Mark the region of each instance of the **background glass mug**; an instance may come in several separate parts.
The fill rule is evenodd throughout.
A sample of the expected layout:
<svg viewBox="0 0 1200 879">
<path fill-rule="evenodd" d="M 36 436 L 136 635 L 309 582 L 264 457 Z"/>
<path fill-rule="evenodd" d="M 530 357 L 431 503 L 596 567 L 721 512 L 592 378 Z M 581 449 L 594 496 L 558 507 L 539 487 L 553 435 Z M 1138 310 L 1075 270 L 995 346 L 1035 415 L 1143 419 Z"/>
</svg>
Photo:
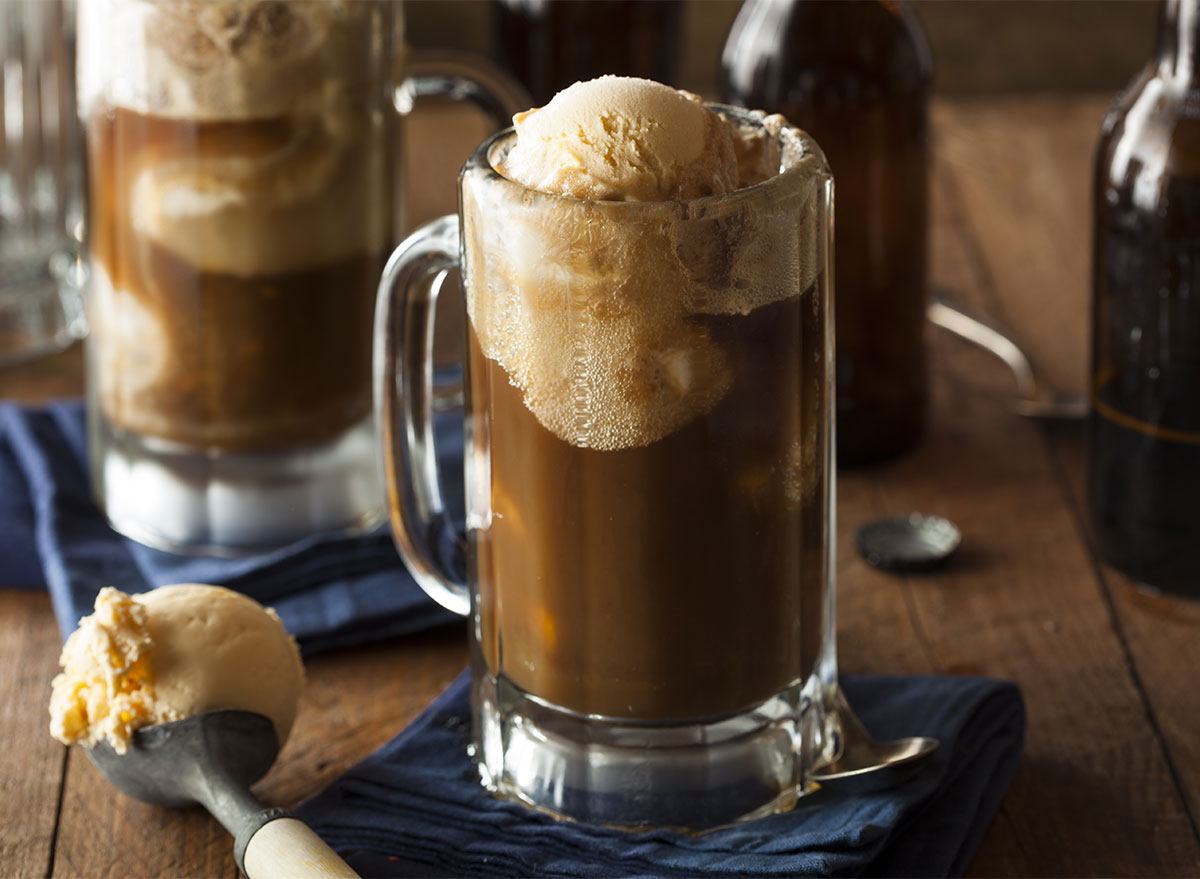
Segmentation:
<svg viewBox="0 0 1200 879">
<path fill-rule="evenodd" d="M 75 119 L 74 84 L 74 1 L 68 0 L 6 0 L 0 4 L 0 146 L 0 368 L 59 350 L 85 335 L 77 236 L 82 217 L 79 134 Z"/>
<path fill-rule="evenodd" d="M 405 57 L 399 4 L 306 2 L 156 3 L 143 0 L 87 0 L 79 9 L 79 110 L 86 132 L 89 175 L 90 341 L 88 347 L 89 448 L 94 495 L 116 529 L 145 542 L 179 551 L 240 552 L 275 547 L 314 532 L 369 527 L 383 517 L 370 393 L 370 346 L 374 287 L 400 222 L 396 109 L 433 90 L 486 100 L 501 128 L 524 98 L 498 84 L 465 88 L 462 63 L 444 77 L 398 81 Z"/>
<path fill-rule="evenodd" d="M 415 232 L 392 256 L 380 285 L 375 344 L 376 398 L 393 530 L 410 569 L 433 598 L 470 619 L 474 752 L 486 784 L 499 794 L 556 814 L 609 824 L 708 827 L 787 808 L 808 788 L 806 773 L 833 748 L 828 699 L 836 684 L 832 542 L 832 324 L 829 308 L 832 181 L 819 147 L 796 128 L 763 139 L 769 180 L 730 194 L 670 203 L 583 201 L 530 191 L 493 170 L 516 136 L 502 132 L 479 147 L 460 172 L 460 218 L 447 216 Z M 442 498 L 432 441 L 431 322 L 445 274 L 461 264 L 469 319 L 465 376 L 465 536 L 455 530 Z M 763 131 L 762 115 L 721 107 L 742 125 Z"/>
</svg>

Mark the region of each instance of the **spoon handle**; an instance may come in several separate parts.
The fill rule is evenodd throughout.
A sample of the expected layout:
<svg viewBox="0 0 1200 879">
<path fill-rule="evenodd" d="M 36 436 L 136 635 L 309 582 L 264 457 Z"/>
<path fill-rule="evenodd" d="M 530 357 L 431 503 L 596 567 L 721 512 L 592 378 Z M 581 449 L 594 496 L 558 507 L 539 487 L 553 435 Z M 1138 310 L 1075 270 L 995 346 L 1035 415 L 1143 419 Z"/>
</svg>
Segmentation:
<svg viewBox="0 0 1200 879">
<path fill-rule="evenodd" d="M 983 348 L 1004 362 L 1012 373 L 1017 386 L 1018 398 L 1031 400 L 1040 399 L 1046 393 L 1036 376 L 1027 355 L 1006 333 L 979 318 L 967 313 L 943 291 L 935 291 L 928 306 L 927 317 L 934 324 L 965 340 Z"/>
<path fill-rule="evenodd" d="M 285 810 L 279 809 L 264 809 L 258 815 L 265 820 L 251 824 L 244 843 L 241 833 L 235 845 L 240 868 L 249 879 L 358 879 L 358 875 L 308 826 Z"/>
</svg>

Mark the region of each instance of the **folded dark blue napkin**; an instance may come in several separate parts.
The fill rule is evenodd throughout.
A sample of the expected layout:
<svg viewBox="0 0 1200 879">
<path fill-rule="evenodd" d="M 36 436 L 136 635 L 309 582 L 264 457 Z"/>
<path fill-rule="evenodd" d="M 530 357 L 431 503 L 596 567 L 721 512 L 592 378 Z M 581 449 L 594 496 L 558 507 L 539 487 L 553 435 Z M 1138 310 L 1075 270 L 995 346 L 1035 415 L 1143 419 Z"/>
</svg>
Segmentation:
<svg viewBox="0 0 1200 879">
<path fill-rule="evenodd" d="M 115 533 L 91 498 L 87 475 L 86 434 L 82 404 L 73 400 L 34 410 L 0 403 L 0 586 L 48 587 L 63 637 L 75 628 L 80 617 L 91 612 L 97 591 L 110 585 L 132 594 L 170 583 L 197 582 L 229 586 L 274 607 L 305 653 L 414 632 L 456 619 L 425 596 L 401 562 L 385 525 L 367 536 L 314 536 L 268 553 L 230 559 L 178 555 L 150 548 Z M 462 426 L 447 418 L 439 426 L 437 441 L 449 498 L 461 497 Z"/>
<path fill-rule="evenodd" d="M 466 752 L 469 718 L 467 679 L 464 674 L 406 730 L 298 810 L 298 814 L 365 876 L 545 876 L 578 877 L 655 876 L 950 876 L 962 873 L 1008 787 L 1020 753 L 1024 727 L 1024 704 L 1018 688 L 1010 682 L 979 678 L 866 676 L 843 679 L 842 687 L 869 730 L 880 739 L 917 734 L 937 736 L 942 744 L 907 781 L 881 792 L 849 794 L 830 786 L 806 798 L 792 811 L 694 837 L 665 830 L 633 833 L 554 819 L 487 795 Z"/>
</svg>

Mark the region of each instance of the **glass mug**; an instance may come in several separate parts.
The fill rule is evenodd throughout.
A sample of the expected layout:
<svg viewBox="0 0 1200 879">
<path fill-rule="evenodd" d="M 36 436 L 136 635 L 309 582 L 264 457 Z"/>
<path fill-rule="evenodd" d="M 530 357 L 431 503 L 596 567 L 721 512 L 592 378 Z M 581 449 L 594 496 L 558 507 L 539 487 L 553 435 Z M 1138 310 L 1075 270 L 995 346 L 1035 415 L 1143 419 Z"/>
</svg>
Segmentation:
<svg viewBox="0 0 1200 879">
<path fill-rule="evenodd" d="M 525 96 L 477 68 L 468 83 L 463 65 L 401 81 L 396 71 L 406 63 L 401 6 L 386 2 L 147 2 L 143 0 L 88 0 L 79 7 L 79 111 L 86 133 L 89 178 L 88 409 L 92 492 L 115 528 L 146 543 L 179 551 L 233 554 L 276 547 L 315 532 L 366 529 L 383 518 L 371 400 L 370 351 L 374 288 L 399 226 L 403 188 L 397 173 L 399 113 L 418 95 L 439 92 L 477 100 L 503 125 Z"/>
<path fill-rule="evenodd" d="M 494 170 L 516 137 L 509 129 L 481 144 L 460 173 L 460 217 L 444 217 L 415 232 L 393 253 L 381 282 L 376 315 L 375 388 L 392 527 L 402 554 L 422 587 L 442 605 L 468 617 L 472 662 L 473 751 L 485 784 L 500 795 L 557 815 L 619 826 L 709 827 L 789 808 L 810 786 L 807 775 L 836 748 L 833 554 L 831 247 L 832 179 L 817 144 L 793 127 L 765 129 L 762 115 L 720 106 L 738 125 L 761 130 L 777 175 L 731 194 L 667 203 L 584 201 L 528 190 Z M 432 320 L 445 274 L 461 266 L 468 317 L 465 371 L 465 535 L 458 532 L 444 504 L 433 446 Z"/>
<path fill-rule="evenodd" d="M 8 0 L 0 5 L 0 170 L 0 368 L 61 350 L 85 335 L 77 235 L 82 212 L 79 136 L 74 114 L 74 0 Z"/>
</svg>

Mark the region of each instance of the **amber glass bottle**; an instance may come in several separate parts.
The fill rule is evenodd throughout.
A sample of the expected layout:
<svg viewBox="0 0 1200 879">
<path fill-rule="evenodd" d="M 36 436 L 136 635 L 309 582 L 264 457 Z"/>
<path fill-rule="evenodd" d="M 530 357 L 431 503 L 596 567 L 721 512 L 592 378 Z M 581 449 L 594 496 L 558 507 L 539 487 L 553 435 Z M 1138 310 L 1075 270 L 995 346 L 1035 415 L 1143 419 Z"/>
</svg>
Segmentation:
<svg viewBox="0 0 1200 879">
<path fill-rule="evenodd" d="M 1089 507 L 1099 550 L 1113 565 L 1137 581 L 1156 589 L 1200 597 L 1200 80 L 1196 66 L 1200 49 L 1200 1 L 1169 0 L 1160 7 L 1156 54 L 1119 98 L 1105 121 L 1098 149 L 1094 190 L 1092 393 L 1089 438 Z"/>
<path fill-rule="evenodd" d="M 883 460 L 911 448 L 922 435 L 926 406 L 926 367 L 924 347 L 927 265 L 928 100 L 933 67 L 927 41 L 911 8 L 900 3 L 808 0 L 745 0 L 732 28 L 722 56 L 722 90 L 726 102 L 781 113 L 814 136 L 823 149 L 835 177 L 836 229 L 835 283 L 837 363 L 837 431 L 839 464 Z"/>
<path fill-rule="evenodd" d="M 492 48 L 494 59 L 527 87 L 537 105 L 544 105 L 559 91 L 574 83 L 607 74 L 645 77 L 673 86 L 682 23 L 683 3 L 675 0 L 492 0 Z"/>
</svg>

